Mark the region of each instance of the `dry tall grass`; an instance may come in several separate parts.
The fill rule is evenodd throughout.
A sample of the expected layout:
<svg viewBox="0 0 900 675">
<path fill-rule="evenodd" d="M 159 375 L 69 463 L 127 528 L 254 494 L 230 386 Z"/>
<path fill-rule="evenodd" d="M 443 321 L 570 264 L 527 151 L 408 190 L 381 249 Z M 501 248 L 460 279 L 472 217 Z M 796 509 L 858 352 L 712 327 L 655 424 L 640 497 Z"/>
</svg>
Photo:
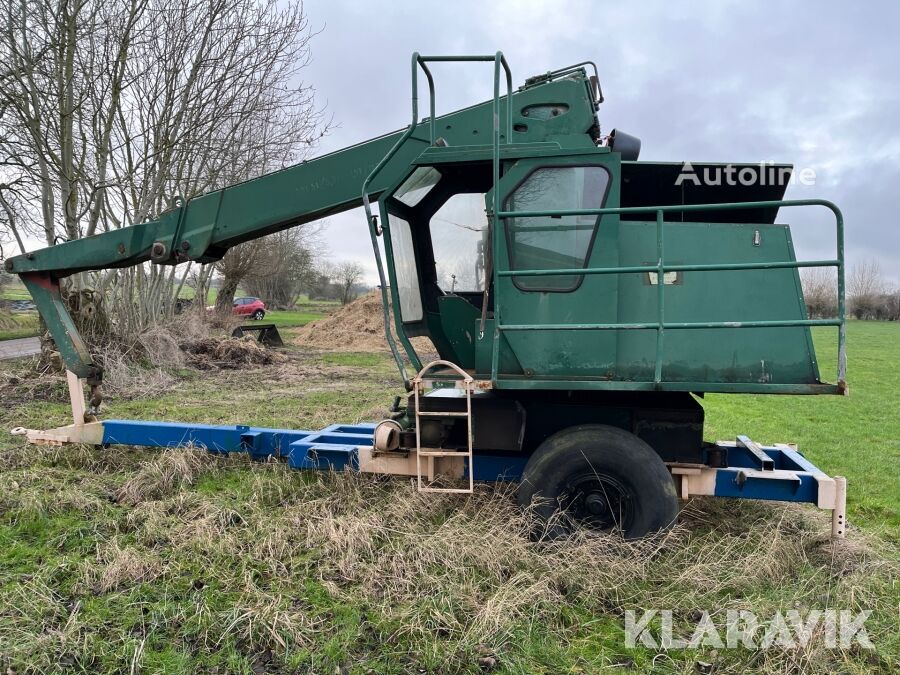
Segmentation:
<svg viewBox="0 0 900 675">
<path fill-rule="evenodd" d="M 151 655 L 161 640 L 177 641 L 199 657 L 236 649 L 255 672 L 330 672 L 337 666 L 360 672 L 459 672 L 494 667 L 510 672 L 580 668 L 581 672 L 653 662 L 656 672 L 692 672 L 696 661 L 718 663 L 719 672 L 888 672 L 888 663 L 877 654 L 823 650 L 814 642 L 807 650 L 663 653 L 646 655 L 635 664 L 622 644 L 625 609 L 676 608 L 681 629 L 688 632 L 704 609 L 721 618 L 728 609 L 749 609 L 761 615 L 791 608 L 875 608 L 883 617 L 866 625 L 875 644 L 890 643 L 891 585 L 898 571 L 879 543 L 855 536 L 846 542 L 830 543 L 824 518 L 810 509 L 692 500 L 674 530 L 637 543 L 582 531 L 566 541 L 534 541 L 531 517 L 515 506 L 511 485 L 480 485 L 473 496 L 419 494 L 408 481 L 362 475 L 294 472 L 277 463 L 252 463 L 241 457 L 218 457 L 197 449 L 163 450 L 110 461 L 98 450 L 57 447 L 32 457 L 33 463 L 61 469 L 27 467 L 1 475 L 0 504 L 13 520 L 53 523 L 66 516 L 91 525 L 73 545 L 70 531 L 58 534 L 61 553 L 22 580 L 2 571 L 0 582 L 7 590 L 0 599 L 0 655 L 41 672 L 57 670 L 63 657 L 91 672 L 115 672 L 114 664 L 134 664 L 152 671 Z M 133 606 L 144 607 L 140 621 L 103 614 L 98 608 Z M 563 659 L 561 647 L 582 657 Z"/>
</svg>

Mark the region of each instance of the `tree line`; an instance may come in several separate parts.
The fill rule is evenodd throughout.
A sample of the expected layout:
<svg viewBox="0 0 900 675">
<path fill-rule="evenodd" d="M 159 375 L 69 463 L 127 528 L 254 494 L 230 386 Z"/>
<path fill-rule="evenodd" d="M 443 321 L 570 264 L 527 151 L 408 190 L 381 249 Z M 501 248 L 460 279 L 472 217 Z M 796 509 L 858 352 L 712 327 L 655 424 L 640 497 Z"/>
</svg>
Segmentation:
<svg viewBox="0 0 900 675">
<path fill-rule="evenodd" d="M 291 309 L 303 294 L 314 300 L 338 301 L 342 304 L 350 303 L 364 289 L 363 280 L 364 270 L 359 263 L 352 261 L 332 262 L 328 260 L 318 236 L 320 229 L 308 226 L 283 231 L 258 240 L 252 241 L 230 250 L 216 268 L 221 273 L 216 305 L 222 311 L 229 310 L 239 288 L 248 295 L 261 298 L 270 309 Z"/>
<path fill-rule="evenodd" d="M 892 286 L 885 278 L 877 261 L 873 259 L 868 259 L 850 267 L 845 279 L 846 309 L 848 315 L 861 320 L 900 320 L 900 288 Z M 836 271 L 832 268 L 803 268 L 800 275 L 806 307 L 810 318 L 831 318 L 837 316 L 837 282 Z"/>
</svg>

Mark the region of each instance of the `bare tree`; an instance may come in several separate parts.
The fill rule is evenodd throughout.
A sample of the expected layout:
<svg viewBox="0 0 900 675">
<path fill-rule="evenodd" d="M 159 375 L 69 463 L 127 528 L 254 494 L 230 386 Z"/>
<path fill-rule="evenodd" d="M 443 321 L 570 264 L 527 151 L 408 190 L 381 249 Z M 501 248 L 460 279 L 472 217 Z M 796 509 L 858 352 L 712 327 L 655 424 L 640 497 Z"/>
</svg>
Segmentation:
<svg viewBox="0 0 900 675">
<path fill-rule="evenodd" d="M 165 3 L 143 0 L 110 3 L 93 0 L 0 0 L 0 181 L 13 185 L 39 207 L 19 212 L 15 227 L 22 233 L 41 234 L 48 245 L 154 218 L 171 205 L 173 194 L 186 198 L 296 162 L 328 127 L 314 103 L 312 88 L 297 84 L 301 70 L 308 63 L 311 32 L 300 0 L 173 0 Z M 114 270 L 74 280 L 92 286 L 109 302 L 120 329 L 137 332 L 169 310 L 184 271 L 147 265 L 125 270 Z"/>
<path fill-rule="evenodd" d="M 886 287 L 877 259 L 869 258 L 854 266 L 850 271 L 847 282 L 848 302 L 852 314 L 858 319 L 866 319 L 875 318 L 879 297 L 885 293 Z"/>
<path fill-rule="evenodd" d="M 809 318 L 830 318 L 836 316 L 837 310 L 837 280 L 834 268 L 818 267 L 802 268 L 800 275 L 804 298 Z"/>
<path fill-rule="evenodd" d="M 221 313 L 227 313 L 231 311 L 235 295 L 241 282 L 255 270 L 259 273 L 258 267 L 263 258 L 265 243 L 263 239 L 256 239 L 229 249 L 225 255 L 215 266 L 216 270 L 221 274 L 222 282 L 217 294 L 215 306 L 217 311 Z"/>
<path fill-rule="evenodd" d="M 186 284 L 193 290 L 194 294 L 193 306 L 200 312 L 204 312 L 209 294 L 215 269 L 214 265 L 210 264 L 196 266 L 193 270 L 189 270 L 185 277 Z"/>
<path fill-rule="evenodd" d="M 333 283 L 337 285 L 340 295 L 340 300 L 342 305 L 346 305 L 355 298 L 355 287 L 362 279 L 364 272 L 363 268 L 359 263 L 351 261 L 345 261 L 335 265 L 332 270 L 331 276 Z"/>
<path fill-rule="evenodd" d="M 20 194 L 14 185 L 6 183 L 0 183 L 0 243 L 4 244 L 10 241 L 14 241 L 18 249 L 18 253 L 25 253 L 26 249 L 21 231 L 19 214 L 21 210 Z"/>
<path fill-rule="evenodd" d="M 883 307 L 884 315 L 882 318 L 893 321 L 900 321 L 900 288 L 895 288 L 883 295 Z"/>
<path fill-rule="evenodd" d="M 851 296 L 859 296 L 874 295 L 882 291 L 884 287 L 884 281 L 882 277 L 879 263 L 874 258 L 869 258 L 854 266 L 850 272 L 848 282 L 848 291 Z"/>
<path fill-rule="evenodd" d="M 263 239 L 264 248 L 255 268 L 248 276 L 245 283 L 246 290 L 252 295 L 259 297 L 273 308 L 290 308 L 295 305 L 303 288 L 311 282 L 316 272 L 316 262 L 321 255 L 321 244 L 318 237 L 320 229 L 306 227 L 281 231 Z"/>
</svg>

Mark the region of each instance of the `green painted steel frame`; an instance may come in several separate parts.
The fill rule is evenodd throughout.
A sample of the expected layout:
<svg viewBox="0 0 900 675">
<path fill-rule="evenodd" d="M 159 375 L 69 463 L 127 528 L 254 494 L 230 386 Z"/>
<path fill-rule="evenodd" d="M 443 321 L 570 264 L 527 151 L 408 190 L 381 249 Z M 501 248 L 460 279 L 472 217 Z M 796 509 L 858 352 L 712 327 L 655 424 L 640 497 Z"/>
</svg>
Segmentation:
<svg viewBox="0 0 900 675">
<path fill-rule="evenodd" d="M 716 271 L 816 267 L 833 267 L 837 268 L 838 314 L 837 319 L 669 323 L 665 322 L 665 283 L 658 283 L 658 313 L 656 322 L 630 323 L 551 324 L 501 324 L 498 311 L 495 319 L 491 365 L 491 382 L 499 388 L 534 389 L 563 386 L 575 389 L 649 389 L 667 391 L 692 391 L 745 392 L 755 388 L 746 384 L 685 382 L 671 383 L 661 381 L 665 330 L 733 328 L 765 328 L 815 326 L 838 326 L 838 344 L 837 384 L 758 384 L 759 392 L 782 393 L 846 393 L 844 222 L 840 209 L 830 201 L 817 199 L 725 203 L 565 210 L 496 211 L 496 221 L 517 217 L 561 217 L 585 215 L 611 215 L 655 213 L 657 237 L 657 265 L 572 269 L 502 270 L 494 269 L 494 287 L 499 295 L 499 277 L 563 275 L 622 274 L 655 272 L 659 281 L 667 271 Z M 835 215 L 837 257 L 831 260 L 789 261 L 770 263 L 746 263 L 665 265 L 664 213 L 689 211 L 694 212 L 791 207 L 824 206 Z M 500 335 L 504 331 L 535 331 L 540 330 L 657 330 L 654 382 L 629 382 L 587 379 L 501 378 L 498 372 Z M 495 180 L 493 200 L 496 204 L 500 197 Z M 495 296 L 495 305 L 499 308 L 503 303 Z M 494 228 L 496 239 L 500 228 Z"/>
<path fill-rule="evenodd" d="M 501 136 L 500 117 L 500 73 L 502 68 L 506 76 L 507 93 L 506 100 L 506 124 L 505 145 L 512 144 L 512 77 L 510 68 L 502 52 L 498 51 L 493 55 L 458 56 L 454 55 L 435 55 L 423 56 L 415 51 L 411 58 L 412 117 L 410 125 L 385 156 L 374 168 L 362 184 L 362 197 L 380 281 L 386 338 L 407 390 L 411 387 L 406 368 L 390 329 L 390 316 L 384 269 L 377 241 L 379 233 L 369 198 L 369 187 L 372 182 L 413 134 L 419 124 L 418 107 L 418 69 L 422 69 L 428 82 L 430 111 L 429 122 L 430 140 L 429 147 L 436 147 L 436 96 L 433 76 L 427 64 L 438 62 L 453 63 L 476 62 L 494 62 L 493 101 L 492 158 L 493 181 L 495 186 L 500 182 L 500 140 Z M 421 364 L 405 330 L 399 311 L 394 311 L 394 322 L 398 337 L 410 361 L 417 370 L 421 370 Z M 391 280 L 391 301 L 395 309 L 401 307 L 395 275 L 391 266 L 389 273 Z M 379 200 L 380 215 L 385 225 L 390 221 L 385 197 Z M 389 259 L 393 259 L 393 249 L 389 235 L 385 240 L 385 252 Z M 493 213 L 499 212 L 499 196 L 495 194 Z M 494 217 L 489 213 L 489 220 Z"/>
</svg>

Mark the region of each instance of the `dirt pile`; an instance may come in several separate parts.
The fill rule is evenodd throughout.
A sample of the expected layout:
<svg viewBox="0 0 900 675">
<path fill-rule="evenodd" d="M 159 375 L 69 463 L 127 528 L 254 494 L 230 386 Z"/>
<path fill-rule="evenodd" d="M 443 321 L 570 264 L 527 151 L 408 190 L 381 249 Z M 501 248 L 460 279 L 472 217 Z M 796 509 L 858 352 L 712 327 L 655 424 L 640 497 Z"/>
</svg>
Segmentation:
<svg viewBox="0 0 900 675">
<path fill-rule="evenodd" d="M 233 369 L 278 363 L 284 360 L 284 356 L 257 343 L 253 337 L 235 338 L 227 338 L 206 337 L 182 341 L 179 345 L 184 354 L 188 365 L 201 370 L 224 370 Z"/>
<path fill-rule="evenodd" d="M 373 291 L 342 307 L 324 318 L 306 325 L 293 331 L 299 345 L 320 349 L 342 351 L 381 351 L 389 349 L 384 332 L 384 323 L 380 291 Z M 414 349 L 420 353 L 436 351 L 428 338 L 412 338 Z"/>
</svg>

